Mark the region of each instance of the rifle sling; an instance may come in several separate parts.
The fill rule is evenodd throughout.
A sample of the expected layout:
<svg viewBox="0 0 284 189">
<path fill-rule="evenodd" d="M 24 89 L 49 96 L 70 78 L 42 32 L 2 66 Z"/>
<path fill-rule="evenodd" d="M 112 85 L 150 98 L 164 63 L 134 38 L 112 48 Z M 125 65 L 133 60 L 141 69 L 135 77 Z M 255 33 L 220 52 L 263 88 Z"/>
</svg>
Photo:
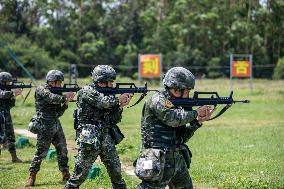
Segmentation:
<svg viewBox="0 0 284 189">
<path fill-rule="evenodd" d="M 226 104 L 228 105 L 224 106 L 222 110 L 220 110 L 220 112 L 215 116 L 209 119 L 210 120 L 212 120 L 220 116 L 230 108 L 232 104 Z"/>
<path fill-rule="evenodd" d="M 24 104 L 28 97 L 32 89 L 31 87 L 24 99 L 22 104 Z"/>
<path fill-rule="evenodd" d="M 142 93 L 139 99 L 132 105 L 126 108 L 129 108 L 134 106 L 138 104 L 147 94 L 148 93 Z"/>
</svg>

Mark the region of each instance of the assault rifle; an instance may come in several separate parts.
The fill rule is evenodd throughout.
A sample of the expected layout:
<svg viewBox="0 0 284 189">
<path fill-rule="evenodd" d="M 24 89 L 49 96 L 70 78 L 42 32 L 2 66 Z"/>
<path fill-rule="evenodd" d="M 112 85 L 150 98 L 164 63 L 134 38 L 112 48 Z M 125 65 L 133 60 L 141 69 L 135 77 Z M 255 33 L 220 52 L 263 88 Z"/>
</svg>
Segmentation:
<svg viewBox="0 0 284 189">
<path fill-rule="evenodd" d="M 49 90 L 53 93 L 57 94 L 61 94 L 65 92 L 78 92 L 81 88 L 76 84 L 64 84 L 63 87 L 48 87 Z"/>
<path fill-rule="evenodd" d="M 25 98 L 24 96 L 23 104 L 24 104 L 31 91 L 32 86 L 31 83 L 27 85 L 28 84 L 24 84 L 24 82 L 15 80 L 13 80 L 11 85 L 0 85 L 0 89 L 3 90 L 11 91 L 13 89 L 19 89 L 30 88 L 30 89 L 27 94 Z"/>
<path fill-rule="evenodd" d="M 21 81 L 13 81 L 11 85 L 0 85 L 0 89 L 3 90 L 8 90 L 10 91 L 12 89 L 21 89 L 28 88 L 32 88 L 32 85 L 31 84 L 25 85 L 27 84 L 23 84 L 25 83 Z"/>
<path fill-rule="evenodd" d="M 147 94 L 148 92 L 153 91 L 158 91 L 156 90 L 149 90 L 147 86 L 147 82 L 143 87 L 138 87 L 133 83 L 116 83 L 114 87 L 100 87 L 96 86 L 96 90 L 101 93 L 108 95 L 112 95 L 128 93 L 133 94 L 138 93 L 142 93 L 139 99 L 132 105 L 130 107 L 137 105 Z M 81 88 L 76 84 L 64 84 L 64 86 L 62 87 L 50 87 L 48 88 L 51 92 L 56 94 L 60 94 L 64 92 L 78 92 Z"/>
<path fill-rule="evenodd" d="M 96 87 L 96 90 L 101 93 L 106 94 L 112 94 L 112 95 L 128 93 L 133 94 L 138 93 L 142 93 L 139 99 L 132 105 L 130 107 L 137 105 L 147 94 L 148 92 L 153 91 L 158 91 L 156 90 L 149 90 L 147 86 L 147 82 L 143 87 L 138 87 L 133 83 L 117 83 L 116 82 L 115 87 Z"/>
<path fill-rule="evenodd" d="M 247 100 L 241 100 L 237 101 L 233 99 L 233 92 L 232 90 L 229 96 L 230 97 L 220 97 L 217 92 L 199 92 L 195 91 L 193 97 L 194 98 L 180 98 L 170 99 L 170 100 L 174 106 L 183 108 L 186 110 L 192 110 L 192 107 L 197 106 L 209 105 L 213 105 L 215 110 L 217 105 L 222 104 L 226 105 L 216 114 L 217 115 L 213 117 L 209 120 L 212 120 L 218 117 L 223 114 L 226 110 L 232 106 L 232 104 L 237 103 L 248 103 L 251 101 Z M 213 95 L 209 98 L 200 98 L 199 95 Z"/>
</svg>

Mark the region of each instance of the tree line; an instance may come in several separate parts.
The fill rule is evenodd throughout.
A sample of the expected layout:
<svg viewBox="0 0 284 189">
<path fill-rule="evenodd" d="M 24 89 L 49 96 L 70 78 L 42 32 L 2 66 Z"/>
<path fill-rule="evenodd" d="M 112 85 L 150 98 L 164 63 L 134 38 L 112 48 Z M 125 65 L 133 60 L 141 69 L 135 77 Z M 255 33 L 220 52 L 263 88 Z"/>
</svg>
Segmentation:
<svg viewBox="0 0 284 189">
<path fill-rule="evenodd" d="M 105 64 L 113 65 L 125 76 L 134 77 L 137 73 L 137 60 L 138 54 L 147 53 L 161 53 L 163 57 L 163 64 L 165 68 L 176 66 L 184 66 L 188 68 L 199 67 L 199 69 L 193 69 L 194 74 L 203 75 L 209 78 L 225 77 L 229 75 L 228 69 L 222 69 L 229 65 L 229 57 L 231 53 L 238 54 L 253 54 L 254 65 L 272 65 L 273 69 L 263 69 L 254 72 L 254 77 L 271 78 L 284 78 L 283 61 L 278 61 L 283 57 L 284 31 L 284 2 L 280 0 L 205 0 L 199 1 L 193 0 L 78 0 L 0 0 L 0 42 L 5 43 L 12 49 L 24 65 L 38 78 L 43 77 L 48 69 L 60 69 L 67 72 L 69 64 L 85 65 L 91 67 L 92 65 Z M 13 72 L 22 77 L 25 73 L 20 69 L 2 46 L 0 50 L 0 69 Z M 79 70 L 79 76 L 89 75 L 89 70 L 82 65 Z M 221 69 L 208 69 L 214 66 Z"/>
</svg>

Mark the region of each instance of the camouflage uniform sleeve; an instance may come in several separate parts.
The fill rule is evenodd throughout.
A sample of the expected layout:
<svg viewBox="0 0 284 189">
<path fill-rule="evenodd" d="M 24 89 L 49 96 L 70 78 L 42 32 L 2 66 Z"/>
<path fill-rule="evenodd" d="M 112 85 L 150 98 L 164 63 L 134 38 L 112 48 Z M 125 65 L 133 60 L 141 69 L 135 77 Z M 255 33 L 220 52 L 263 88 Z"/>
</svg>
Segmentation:
<svg viewBox="0 0 284 189">
<path fill-rule="evenodd" d="M 0 99 L 10 99 L 14 97 L 14 95 L 12 91 L 0 90 Z"/>
<path fill-rule="evenodd" d="M 68 105 L 67 104 L 63 104 L 58 110 L 58 112 L 57 112 L 59 116 L 62 116 L 67 108 L 68 108 Z"/>
<path fill-rule="evenodd" d="M 192 121 L 197 117 L 197 113 L 195 110 L 191 111 L 185 111 L 184 109 L 180 108 L 174 108 L 173 104 L 164 96 L 162 95 L 154 95 L 151 100 L 150 105 L 150 107 L 156 117 L 162 122 L 166 125 L 172 127 L 178 127 L 186 124 L 191 122 Z"/>
<path fill-rule="evenodd" d="M 45 101 L 50 104 L 60 104 L 65 102 L 66 100 L 66 98 L 62 95 L 55 94 L 50 92 L 51 91 L 47 89 L 42 86 L 41 86 L 36 89 L 36 94 L 44 99 L 44 101 Z"/>
<path fill-rule="evenodd" d="M 116 124 L 120 122 L 122 118 L 122 112 L 123 110 L 119 108 L 119 105 L 114 106 L 113 108 L 109 109 L 106 112 L 105 110 L 104 116 L 104 120 L 105 120 L 107 124 Z"/>
<path fill-rule="evenodd" d="M 82 97 L 84 101 L 91 105 L 101 109 L 106 109 L 111 108 L 115 106 L 119 105 L 119 99 L 112 95 L 105 95 L 94 90 L 88 89 L 83 89 L 81 99 Z"/>
<path fill-rule="evenodd" d="M 122 118 L 122 115 L 123 109 L 120 108 L 118 104 L 117 107 L 116 105 L 113 109 L 112 115 L 113 113 L 112 118 L 112 119 L 115 124 L 120 122 Z"/>
<path fill-rule="evenodd" d="M 189 125 L 186 125 L 182 134 L 184 136 L 182 136 L 184 143 L 188 142 L 188 141 L 194 134 L 196 130 L 202 126 L 202 124 L 199 124 L 197 120 L 195 119 L 192 121 L 191 121 Z"/>
</svg>

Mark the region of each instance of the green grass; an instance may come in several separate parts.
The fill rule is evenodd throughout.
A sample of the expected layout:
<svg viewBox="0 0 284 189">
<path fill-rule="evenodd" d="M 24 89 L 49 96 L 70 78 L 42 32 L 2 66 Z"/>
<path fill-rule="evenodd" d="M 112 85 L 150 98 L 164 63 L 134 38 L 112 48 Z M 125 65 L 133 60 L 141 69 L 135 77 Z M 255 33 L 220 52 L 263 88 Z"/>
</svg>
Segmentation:
<svg viewBox="0 0 284 189">
<path fill-rule="evenodd" d="M 249 91 L 249 84 L 244 80 L 234 81 L 234 95 L 235 99 L 247 99 L 251 100 L 251 104 L 236 104 L 223 115 L 215 120 L 205 123 L 203 127 L 197 131 L 192 139 L 188 143 L 193 154 L 192 162 L 190 171 L 194 184 L 197 188 L 284 188 L 284 81 L 258 80 L 254 80 L 253 85 L 253 91 Z M 139 154 L 140 146 L 140 121 L 141 111 L 143 102 L 134 107 L 125 109 L 123 113 L 123 121 L 119 124 L 126 138 L 117 148 L 123 165 L 123 167 L 132 168 L 132 163 Z M 26 162 L 22 164 L 11 164 L 8 151 L 3 151 L 0 157 L 0 188 L 22 188 L 27 179 L 29 165 L 36 148 L 33 146 L 18 150 L 18 155 Z M 63 188 L 61 181 L 61 175 L 58 170 L 56 161 L 43 161 L 40 171 L 38 175 L 35 188 Z M 34 104 L 33 95 L 30 95 L 26 103 L 22 106 L 22 97 L 18 98 L 16 107 L 12 109 L 13 120 L 15 128 L 27 128 L 29 120 L 34 113 Z M 75 107 L 75 103 L 73 103 L 61 119 L 68 142 L 70 165 L 71 172 L 74 166 L 74 155 L 76 154 L 72 118 L 72 114 Z M 203 91 L 219 91 L 221 96 L 227 96 L 229 93 L 229 80 L 217 79 L 219 80 L 198 80 L 196 84 L 196 90 Z M 111 188 L 109 179 L 103 165 L 99 163 L 102 170 L 102 174 L 94 180 L 87 180 L 82 186 L 82 188 Z M 136 177 L 128 176 L 124 172 L 124 177 L 130 189 L 134 188 L 140 182 Z M 79 84 L 82 85 L 90 80 L 80 80 Z M 32 144 L 35 145 L 36 141 L 30 138 Z M 137 94 L 132 103 L 139 98 Z M 124 79 L 120 81 L 128 81 L 130 80 Z"/>
</svg>

